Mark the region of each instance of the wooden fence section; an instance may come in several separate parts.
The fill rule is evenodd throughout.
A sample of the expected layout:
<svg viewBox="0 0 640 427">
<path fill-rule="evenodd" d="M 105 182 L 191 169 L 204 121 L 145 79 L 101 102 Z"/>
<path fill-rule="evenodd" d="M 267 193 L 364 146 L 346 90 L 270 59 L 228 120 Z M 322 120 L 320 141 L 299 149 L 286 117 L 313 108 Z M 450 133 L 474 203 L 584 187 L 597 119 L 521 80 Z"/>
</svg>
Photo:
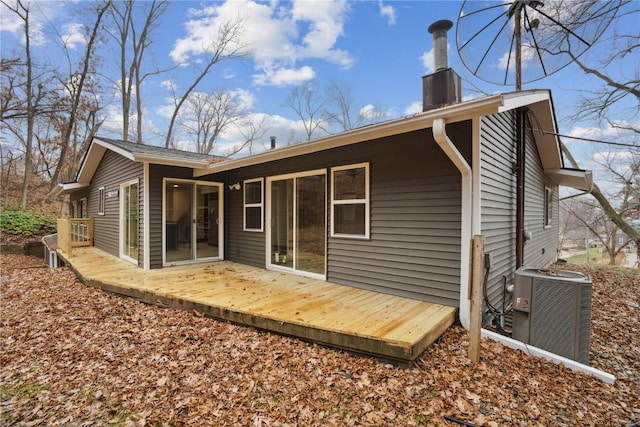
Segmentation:
<svg viewBox="0 0 640 427">
<path fill-rule="evenodd" d="M 93 217 L 87 218 L 71 218 L 68 216 L 61 216 L 57 218 L 58 248 L 63 251 L 69 256 L 71 256 L 73 247 L 93 246 Z"/>
</svg>

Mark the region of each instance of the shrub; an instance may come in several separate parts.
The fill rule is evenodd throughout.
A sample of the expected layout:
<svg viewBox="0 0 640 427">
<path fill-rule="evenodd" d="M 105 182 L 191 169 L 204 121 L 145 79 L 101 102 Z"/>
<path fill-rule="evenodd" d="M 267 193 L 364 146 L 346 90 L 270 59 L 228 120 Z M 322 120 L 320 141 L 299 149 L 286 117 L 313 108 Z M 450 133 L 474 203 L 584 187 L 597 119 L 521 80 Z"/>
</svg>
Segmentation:
<svg viewBox="0 0 640 427">
<path fill-rule="evenodd" d="M 47 215 L 30 211 L 22 207 L 5 207 L 0 213 L 0 232 L 8 234 L 30 236 L 45 233 L 52 233 L 56 231 L 56 217 L 53 215 Z"/>
</svg>

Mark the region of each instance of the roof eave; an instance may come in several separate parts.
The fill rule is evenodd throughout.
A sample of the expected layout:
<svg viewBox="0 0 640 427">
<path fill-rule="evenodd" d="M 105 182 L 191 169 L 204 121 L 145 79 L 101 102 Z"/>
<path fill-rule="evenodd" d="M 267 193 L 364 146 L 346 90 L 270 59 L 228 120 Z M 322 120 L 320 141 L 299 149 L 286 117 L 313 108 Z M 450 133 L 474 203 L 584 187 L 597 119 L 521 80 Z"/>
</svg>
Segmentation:
<svg viewBox="0 0 640 427">
<path fill-rule="evenodd" d="M 588 192 L 591 192 L 593 187 L 593 180 L 592 171 L 577 169 L 562 168 L 558 169 L 553 169 L 545 170 L 545 174 L 551 178 L 556 183 L 561 186 L 569 187 Z"/>
<path fill-rule="evenodd" d="M 394 135 L 432 127 L 433 121 L 437 118 L 444 118 L 449 123 L 467 120 L 474 117 L 496 113 L 503 104 L 503 95 L 494 95 L 483 98 L 449 106 L 389 121 L 363 127 L 336 134 L 331 135 L 307 142 L 272 150 L 252 156 L 214 163 L 208 166 L 208 168 L 194 171 L 194 176 L 201 176 L 264 163 L 268 162 L 317 152 Z"/>
<path fill-rule="evenodd" d="M 155 156 L 139 154 L 134 153 L 133 160 L 137 162 L 166 165 L 167 166 L 175 166 L 191 168 L 196 169 L 204 168 L 208 166 L 210 162 L 209 160 L 189 160 L 170 158 L 159 156 Z"/>
<path fill-rule="evenodd" d="M 81 189 L 89 187 L 89 183 L 72 182 L 74 183 L 65 183 L 56 185 L 47 195 L 47 198 L 55 198 L 62 195 L 70 194 Z"/>
</svg>

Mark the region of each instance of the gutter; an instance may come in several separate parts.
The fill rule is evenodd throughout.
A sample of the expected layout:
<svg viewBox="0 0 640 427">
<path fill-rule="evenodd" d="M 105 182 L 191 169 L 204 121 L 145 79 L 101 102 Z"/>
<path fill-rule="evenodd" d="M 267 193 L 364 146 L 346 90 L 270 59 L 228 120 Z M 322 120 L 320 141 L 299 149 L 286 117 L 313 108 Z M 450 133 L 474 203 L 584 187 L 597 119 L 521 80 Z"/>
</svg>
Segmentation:
<svg viewBox="0 0 640 427">
<path fill-rule="evenodd" d="M 461 187 L 461 252 L 460 275 L 460 304 L 459 315 L 461 324 L 468 329 L 470 324 L 470 301 L 469 297 L 470 285 L 470 265 L 469 258 L 471 251 L 472 227 L 472 208 L 473 204 L 472 195 L 472 169 L 459 151 L 455 146 L 446 133 L 446 121 L 442 118 L 438 118 L 433 121 L 432 131 L 435 141 L 460 172 L 462 180 Z"/>
<path fill-rule="evenodd" d="M 314 140 L 263 152 L 255 155 L 213 163 L 205 168 L 194 171 L 194 177 L 227 171 L 235 169 L 308 154 L 399 134 L 428 128 L 432 126 L 432 122 L 445 115 L 449 123 L 464 121 L 476 116 L 495 113 L 503 106 L 503 95 L 493 95 L 485 98 L 481 98 L 401 118 L 366 126 L 336 134 L 325 136 Z"/>
</svg>

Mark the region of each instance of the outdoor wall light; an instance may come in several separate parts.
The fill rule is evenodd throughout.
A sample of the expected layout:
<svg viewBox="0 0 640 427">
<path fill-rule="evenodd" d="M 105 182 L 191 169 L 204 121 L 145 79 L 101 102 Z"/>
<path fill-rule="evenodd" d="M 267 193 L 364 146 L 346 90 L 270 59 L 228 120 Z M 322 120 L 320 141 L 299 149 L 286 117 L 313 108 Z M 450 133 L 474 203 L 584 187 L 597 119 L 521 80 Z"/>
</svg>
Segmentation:
<svg viewBox="0 0 640 427">
<path fill-rule="evenodd" d="M 241 184 L 238 182 L 237 182 L 234 184 L 229 185 L 229 189 L 232 190 L 236 190 L 236 191 L 241 189 Z"/>
</svg>

